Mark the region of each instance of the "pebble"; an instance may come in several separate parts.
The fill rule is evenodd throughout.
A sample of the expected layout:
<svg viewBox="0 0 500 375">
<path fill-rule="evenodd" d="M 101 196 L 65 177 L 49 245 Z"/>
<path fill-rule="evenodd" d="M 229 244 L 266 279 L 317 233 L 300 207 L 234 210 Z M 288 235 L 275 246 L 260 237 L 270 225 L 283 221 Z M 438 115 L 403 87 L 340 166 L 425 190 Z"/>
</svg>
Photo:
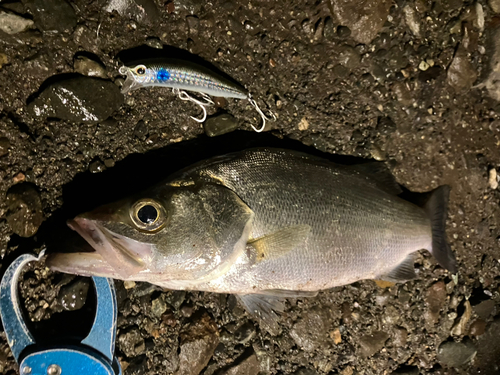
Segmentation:
<svg viewBox="0 0 500 375">
<path fill-rule="evenodd" d="M 307 368 L 306 368 L 302 367 L 304 368 L 299 368 L 295 373 L 294 371 L 293 375 L 319 375 L 319 374 L 315 369 Z"/>
<path fill-rule="evenodd" d="M 160 318 L 167 309 L 167 305 L 162 297 L 160 297 L 153 300 L 151 310 L 152 314 L 158 318 Z"/>
<path fill-rule="evenodd" d="M 6 196 L 7 212 L 6 219 L 8 224 L 13 232 L 22 237 L 29 237 L 35 234 L 44 219 L 44 215 L 42 210 L 42 206 L 39 194 L 36 188 L 32 185 L 28 183 L 22 183 L 13 186 L 9 189 Z"/>
<path fill-rule="evenodd" d="M 392 4 L 392 0 L 359 0 L 354 6 L 351 2 L 343 0 L 332 0 L 333 12 L 340 24 L 346 26 L 350 29 L 352 37 L 359 43 L 369 44 L 377 35 L 386 21 L 389 14 L 389 10 Z"/>
<path fill-rule="evenodd" d="M 28 105 L 28 111 L 37 116 L 42 117 L 53 117 L 78 123 L 90 123 L 102 121 L 109 117 L 114 111 L 118 109 L 123 102 L 123 96 L 117 86 L 110 81 L 106 81 L 98 78 L 79 76 L 81 77 L 69 78 L 50 84 L 40 93 L 36 99 Z"/>
<path fill-rule="evenodd" d="M 201 11 L 202 7 L 205 2 L 204 0 L 177 0 L 179 1 L 175 1 L 175 10 L 178 11 L 186 11 L 191 14 L 199 14 Z"/>
<path fill-rule="evenodd" d="M 424 315 L 427 324 L 432 325 L 436 324 L 439 319 L 439 315 L 442 308 L 446 300 L 446 287 L 443 281 L 435 282 L 428 290 L 424 298 L 428 308 Z"/>
<path fill-rule="evenodd" d="M 254 375 L 259 373 L 260 369 L 260 364 L 255 353 L 253 353 L 246 358 L 242 360 L 238 359 L 236 361 L 238 364 L 223 372 L 219 375 Z"/>
<path fill-rule="evenodd" d="M 429 65 L 426 61 L 421 61 L 419 65 L 419 69 L 422 71 L 424 71 L 428 70 L 430 66 Z"/>
<path fill-rule="evenodd" d="M 180 335 L 181 339 L 179 359 L 179 369 L 173 374 L 178 375 L 197 375 L 205 368 L 212 356 L 219 342 L 219 334 L 216 323 L 213 320 L 206 312 L 200 319 L 194 322 L 184 331 Z"/>
<path fill-rule="evenodd" d="M 477 78 L 477 73 L 472 64 L 463 45 L 460 45 L 448 69 L 447 76 L 447 81 L 455 90 L 460 91 L 464 90 L 465 91 L 470 89 Z"/>
<path fill-rule="evenodd" d="M 78 22 L 74 8 L 65 0 L 31 0 L 28 4 L 33 15 L 37 27 L 44 31 L 56 31 L 61 32 L 73 30 Z"/>
<path fill-rule="evenodd" d="M 146 348 L 145 342 L 140 333 L 139 329 L 135 328 L 119 335 L 118 340 L 119 349 L 128 357 L 134 357 L 140 355 L 144 353 Z"/>
<path fill-rule="evenodd" d="M 392 372 L 391 375 L 419 375 L 419 371 L 418 367 L 412 366 L 408 366 L 404 365 L 400 367 L 399 367 L 396 371 Z"/>
<path fill-rule="evenodd" d="M 385 332 L 381 331 L 376 331 L 371 334 L 363 336 L 358 340 L 360 351 L 360 355 L 364 357 L 370 357 L 379 351 L 383 348 L 385 343 L 389 339 L 389 334 Z"/>
<path fill-rule="evenodd" d="M 2 53 L 0 53 L 0 69 L 5 65 L 9 63 L 10 62 L 8 56 L 6 54 Z"/>
<path fill-rule="evenodd" d="M 7 155 L 9 153 L 9 149 L 11 145 L 9 139 L 6 137 L 0 137 L 0 157 Z"/>
<path fill-rule="evenodd" d="M 205 134 L 210 137 L 213 137 L 225 134 L 233 131 L 238 128 L 238 124 L 234 116 L 225 113 L 214 117 L 209 118 L 204 125 Z"/>
<path fill-rule="evenodd" d="M 405 328 L 399 327 L 401 328 L 396 328 L 394 331 L 394 335 L 393 340 L 394 344 L 398 347 L 405 347 L 407 343 L 408 333 L 408 332 Z"/>
<path fill-rule="evenodd" d="M 134 281 L 126 280 L 128 281 L 124 281 L 124 288 L 128 290 L 134 288 L 136 285 L 135 281 Z"/>
<path fill-rule="evenodd" d="M 488 180 L 490 188 L 495 190 L 496 189 L 498 188 L 498 181 L 497 172 L 495 168 L 493 168 L 489 170 L 489 180 Z M 0 149 L 1 151 L 1 147 L 0 145 Z"/>
<path fill-rule="evenodd" d="M 406 23 L 414 35 L 418 37 L 420 36 L 420 31 L 419 16 L 413 7 L 409 5 L 408 5 L 403 8 Z"/>
<path fill-rule="evenodd" d="M 339 344 L 342 342 L 342 338 L 341 335 L 340 330 L 341 329 L 337 328 L 336 329 L 330 332 L 330 337 L 333 339 L 334 343 L 338 345 Z"/>
<path fill-rule="evenodd" d="M 0 12 L 0 30 L 8 34 L 16 34 L 27 30 L 33 27 L 34 23 L 32 20 L 26 19 L 18 15 L 4 12 Z"/>
<path fill-rule="evenodd" d="M 478 350 L 477 357 L 474 362 L 479 368 L 477 374 L 496 375 L 500 373 L 500 363 L 497 361 L 500 357 L 500 318 L 497 318 L 487 326 L 486 332 L 477 339 L 477 344 Z"/>
<path fill-rule="evenodd" d="M 338 60 L 340 64 L 352 70 L 353 69 L 357 68 L 359 65 L 361 60 L 360 55 L 353 47 L 349 46 L 344 46 L 339 49 L 338 54 Z"/>
<path fill-rule="evenodd" d="M 108 158 L 104 160 L 104 164 L 106 168 L 112 168 L 115 164 L 115 160 L 112 158 Z"/>
<path fill-rule="evenodd" d="M 145 44 L 150 47 L 152 48 L 159 49 L 163 49 L 163 44 L 159 38 L 155 37 L 148 37 L 146 40 Z"/>
<path fill-rule="evenodd" d="M 102 78 L 107 78 L 107 73 L 105 67 L 100 63 L 89 58 L 85 56 L 80 55 L 75 57 L 74 62 L 74 68 L 75 72 L 79 73 L 86 76 Z"/>
<path fill-rule="evenodd" d="M 471 336 L 480 336 L 484 334 L 486 329 L 486 323 L 484 320 L 480 319 L 476 319 L 471 325 L 469 331 Z"/>
<path fill-rule="evenodd" d="M 87 296 L 89 287 L 89 278 L 76 278 L 73 282 L 69 284 L 62 287 L 61 288 L 58 294 L 57 299 L 59 303 L 63 308 L 64 310 L 71 311 L 81 309 L 84 305 L 86 301 Z"/>
<path fill-rule="evenodd" d="M 324 310 L 313 310 L 305 314 L 300 321 L 294 324 L 290 332 L 290 335 L 297 345 L 305 351 L 309 352 L 326 345 L 328 341 L 328 317 Z"/>
<path fill-rule="evenodd" d="M 152 0 L 110 0 L 105 8 L 106 11 L 111 13 L 115 10 L 121 17 L 128 17 L 134 19 L 140 23 L 152 25 L 158 23 L 161 17 L 160 13 L 154 1 Z"/>
<path fill-rule="evenodd" d="M 467 299 L 464 304 L 464 306 L 465 310 L 460 319 L 453 327 L 451 331 L 451 334 L 457 336 L 461 336 L 465 334 L 467 325 L 469 322 L 472 315 L 472 309 L 469 301 Z"/>
<path fill-rule="evenodd" d="M 488 2 L 490 7 L 493 11 L 495 13 L 500 13 L 500 0 L 489 0 Z"/>
<path fill-rule="evenodd" d="M 437 358 L 440 364 L 449 367 L 460 367 L 472 360 L 476 354 L 477 350 L 474 345 L 470 339 L 466 339 L 461 342 L 449 341 L 442 343 L 439 347 L 437 351 Z"/>
<path fill-rule="evenodd" d="M 98 173 L 103 172 L 106 168 L 104 164 L 99 160 L 94 160 L 89 166 L 89 171 L 92 173 Z"/>
<path fill-rule="evenodd" d="M 489 318 L 493 311 L 495 307 L 495 301 L 494 301 L 490 299 L 489 300 L 483 301 L 477 305 L 474 306 L 473 309 L 476 315 L 480 318 L 486 320 Z"/>
<path fill-rule="evenodd" d="M 298 125 L 298 129 L 301 131 L 304 131 L 308 129 L 309 127 L 309 123 L 306 118 L 307 117 L 303 117 L 300 121 Z"/>
</svg>

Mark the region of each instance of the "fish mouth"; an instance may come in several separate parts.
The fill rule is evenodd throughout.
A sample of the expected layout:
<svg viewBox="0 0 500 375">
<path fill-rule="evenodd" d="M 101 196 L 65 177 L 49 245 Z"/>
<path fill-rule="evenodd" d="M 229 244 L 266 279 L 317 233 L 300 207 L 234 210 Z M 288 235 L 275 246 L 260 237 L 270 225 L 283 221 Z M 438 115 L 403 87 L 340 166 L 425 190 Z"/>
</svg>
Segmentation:
<svg viewBox="0 0 500 375">
<path fill-rule="evenodd" d="M 79 217 L 68 221 L 68 226 L 75 231 L 87 241 L 89 245 L 93 248 L 94 252 L 63 253 L 50 254 L 46 262 L 51 269 L 62 272 L 76 274 L 86 276 L 93 276 L 110 277 L 118 279 L 127 280 L 132 278 L 139 273 L 146 270 L 145 262 L 151 255 L 151 245 L 138 242 L 112 232 L 101 225 L 97 221 L 83 217 Z"/>
</svg>

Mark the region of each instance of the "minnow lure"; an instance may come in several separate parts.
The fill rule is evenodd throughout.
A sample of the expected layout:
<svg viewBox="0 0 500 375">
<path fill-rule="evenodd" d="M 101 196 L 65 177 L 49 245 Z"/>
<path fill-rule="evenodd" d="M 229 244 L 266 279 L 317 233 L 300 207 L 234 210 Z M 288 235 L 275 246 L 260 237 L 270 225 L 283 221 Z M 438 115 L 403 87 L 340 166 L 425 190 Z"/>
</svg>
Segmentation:
<svg viewBox="0 0 500 375">
<path fill-rule="evenodd" d="M 210 96 L 229 98 L 247 99 L 251 105 L 255 108 L 261 117 L 263 122 L 260 130 L 251 125 L 256 132 L 260 132 L 264 130 L 266 121 L 276 120 L 276 116 L 273 112 L 269 111 L 270 117 L 266 116 L 259 107 L 246 88 L 200 65 L 190 62 L 174 59 L 164 59 L 134 66 L 124 66 L 120 67 L 119 72 L 127 77 L 120 92 L 125 93 L 144 87 L 152 86 L 167 87 L 172 88 L 174 93 L 181 99 L 190 101 L 200 106 L 203 111 L 203 117 L 199 119 L 191 116 L 196 121 L 201 123 L 206 120 L 207 114 L 206 107 L 214 104 Z M 200 93 L 205 101 L 198 100 L 187 93 L 187 91 Z"/>
</svg>

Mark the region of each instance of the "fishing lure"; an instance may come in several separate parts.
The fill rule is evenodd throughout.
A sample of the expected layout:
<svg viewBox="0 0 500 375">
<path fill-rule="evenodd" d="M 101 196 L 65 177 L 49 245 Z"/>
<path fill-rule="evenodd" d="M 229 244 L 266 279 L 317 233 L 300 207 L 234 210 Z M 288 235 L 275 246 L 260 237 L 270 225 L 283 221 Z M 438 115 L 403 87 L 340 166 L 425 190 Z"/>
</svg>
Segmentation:
<svg viewBox="0 0 500 375">
<path fill-rule="evenodd" d="M 200 106 L 203 111 L 203 115 L 200 119 L 190 116 L 197 122 L 204 122 L 207 116 L 206 107 L 215 104 L 210 96 L 229 98 L 246 99 L 256 110 L 262 118 L 262 125 L 258 130 L 255 126 L 251 125 L 256 132 L 260 132 L 264 130 L 267 121 L 273 121 L 277 119 L 273 112 L 269 111 L 270 117 L 265 115 L 246 88 L 200 65 L 190 62 L 174 59 L 163 59 L 149 63 L 145 63 L 134 66 L 122 66 L 119 70 L 120 74 L 127 76 L 121 90 L 124 94 L 137 89 L 150 86 L 168 87 L 173 89 L 174 94 L 178 95 L 179 99 L 190 101 Z M 202 96 L 204 101 L 199 100 L 188 94 L 187 91 L 196 92 Z"/>
</svg>

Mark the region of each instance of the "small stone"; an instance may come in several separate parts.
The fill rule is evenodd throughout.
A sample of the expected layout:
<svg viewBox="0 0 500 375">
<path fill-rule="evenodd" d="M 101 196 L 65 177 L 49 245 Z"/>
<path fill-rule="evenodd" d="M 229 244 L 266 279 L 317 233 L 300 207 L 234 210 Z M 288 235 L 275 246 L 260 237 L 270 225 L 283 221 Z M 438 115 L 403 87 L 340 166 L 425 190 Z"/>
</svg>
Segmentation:
<svg viewBox="0 0 500 375">
<path fill-rule="evenodd" d="M 456 336 L 460 336 L 465 334 L 466 328 L 469 321 L 472 315 L 472 309 L 469 301 L 467 299 L 464 304 L 465 309 L 460 319 L 451 330 L 451 334 Z"/>
<path fill-rule="evenodd" d="M 393 341 L 395 346 L 398 347 L 405 347 L 407 343 L 408 333 L 406 329 L 404 328 L 397 328 L 394 330 L 394 334 Z"/>
<path fill-rule="evenodd" d="M 167 309 L 167 305 L 162 297 L 159 297 L 152 301 L 152 309 L 151 307 L 152 314 L 158 318 L 160 318 Z"/>
<path fill-rule="evenodd" d="M 176 11 L 186 11 L 191 14 L 198 14 L 201 12 L 202 6 L 205 3 L 204 0 L 177 0 L 179 1 L 175 1 L 175 5 Z"/>
<path fill-rule="evenodd" d="M 449 341 L 442 343 L 439 347 L 437 353 L 437 358 L 440 364 L 449 367 L 460 367 L 464 365 L 473 359 L 477 352 L 476 348 L 470 339 L 466 339 L 461 342 Z"/>
<path fill-rule="evenodd" d="M 8 34 L 16 34 L 27 30 L 33 27 L 34 23 L 32 20 L 26 19 L 18 15 L 4 12 L 0 12 L 0 30 Z"/>
<path fill-rule="evenodd" d="M 339 26 L 337 29 L 337 35 L 341 38 L 347 38 L 351 35 L 351 31 L 348 27 L 344 26 Z"/>
<path fill-rule="evenodd" d="M 186 21 L 190 35 L 196 36 L 199 32 L 199 26 L 200 22 L 198 17 L 196 16 L 187 16 L 186 19 Z"/>
<path fill-rule="evenodd" d="M 500 13 L 500 0 L 489 0 L 489 2 L 488 2 L 490 7 L 493 11 L 495 13 Z"/>
<path fill-rule="evenodd" d="M 241 344 L 245 344 L 253 339 L 256 335 L 256 330 L 254 324 L 247 322 L 237 329 L 234 333 L 234 337 L 236 341 L 237 342 Z"/>
<path fill-rule="evenodd" d="M 473 309 L 476 315 L 480 318 L 484 320 L 488 319 L 492 313 L 495 307 L 495 301 L 494 301 L 490 299 L 489 300 L 483 301 L 477 305 L 473 306 Z"/>
<path fill-rule="evenodd" d="M 306 118 L 307 117 L 303 117 L 300 121 L 298 125 L 298 129 L 301 131 L 304 131 L 308 129 L 309 127 L 309 123 Z"/>
<path fill-rule="evenodd" d="M 419 375 L 419 371 L 418 367 L 412 366 L 408 366 L 404 365 L 400 367 L 399 367 L 396 371 L 392 372 L 391 375 Z"/>
<path fill-rule="evenodd" d="M 300 368 L 295 372 L 294 371 L 293 375 L 319 375 L 319 374 L 315 369 L 309 368 Z"/>
<path fill-rule="evenodd" d="M 71 5 L 65 0 L 31 0 L 28 4 L 33 14 L 37 27 L 44 31 L 56 31 L 61 32 L 73 30 L 77 23 L 77 19 L 75 11 Z"/>
<path fill-rule="evenodd" d="M 472 64 L 463 45 L 460 45 L 448 69 L 447 76 L 448 83 L 457 91 L 466 90 L 470 89 L 477 78 L 477 73 Z"/>
<path fill-rule="evenodd" d="M 496 189 L 498 188 L 498 183 L 497 172 L 495 168 L 493 168 L 489 170 L 489 180 L 488 180 L 490 188 L 495 190 Z M 0 149 L 1 151 L 1 147 L 0 145 Z"/>
<path fill-rule="evenodd" d="M 303 316 L 301 320 L 294 324 L 290 332 L 290 335 L 297 345 L 305 351 L 309 352 L 326 345 L 328 337 L 328 333 L 327 329 L 328 325 L 328 316 L 324 310 L 312 310 Z"/>
<path fill-rule="evenodd" d="M 364 357 L 370 357 L 372 356 L 383 348 L 385 343 L 388 339 L 390 337 L 388 333 L 381 331 L 376 331 L 371 334 L 363 336 L 359 340 L 360 351 L 360 355 Z"/>
<path fill-rule="evenodd" d="M 134 288 L 136 285 L 135 281 L 127 280 L 122 284 L 124 284 L 124 288 L 128 290 Z"/>
<path fill-rule="evenodd" d="M 115 164 L 115 163 L 114 159 L 110 158 L 109 158 L 104 161 L 104 164 L 107 169 L 108 168 L 112 168 Z"/>
<path fill-rule="evenodd" d="M 415 36 L 420 36 L 420 31 L 419 16 L 413 7 L 409 5 L 408 5 L 403 8 L 403 10 L 404 14 L 407 25 Z"/>
<path fill-rule="evenodd" d="M 254 375 L 260 373 L 260 363 L 257 358 L 257 357 L 254 353 L 245 359 L 241 360 L 237 359 L 236 361 L 238 364 L 223 372 L 219 375 Z"/>
<path fill-rule="evenodd" d="M 184 304 L 180 309 L 181 315 L 188 318 L 191 317 L 194 311 L 194 307 L 192 305 L 188 304 Z"/>
<path fill-rule="evenodd" d="M 134 357 L 144 353 L 146 348 L 145 346 L 145 342 L 140 333 L 139 329 L 133 328 L 127 332 L 119 335 L 118 340 L 118 344 L 121 351 L 128 357 Z"/>
<path fill-rule="evenodd" d="M 333 15 L 338 19 L 339 23 L 347 27 L 351 30 L 352 36 L 355 40 L 361 43 L 368 44 L 374 39 L 383 26 L 387 19 L 392 1 L 388 0 L 362 0 L 355 2 L 344 0 L 332 0 Z"/>
<path fill-rule="evenodd" d="M 75 72 L 79 73 L 86 76 L 103 78 L 107 78 L 107 74 L 106 70 L 104 66 L 98 62 L 91 59 L 85 56 L 76 56 L 74 62 L 74 68 Z"/>
<path fill-rule="evenodd" d="M 7 210 L 6 219 L 8 224 L 13 232 L 22 237 L 29 237 L 35 234 L 44 219 L 40 197 L 38 192 L 35 187 L 28 183 L 23 183 L 12 186 L 8 191 L 6 197 Z"/>
<path fill-rule="evenodd" d="M 341 329 L 337 328 L 335 330 L 330 332 L 330 336 L 333 340 L 335 344 L 338 344 L 342 342 L 342 338 L 341 335 L 340 330 Z"/>
<path fill-rule="evenodd" d="M 471 336 L 480 336 L 484 334 L 486 329 L 486 323 L 485 321 L 481 319 L 476 319 L 471 325 L 469 331 Z"/>
<path fill-rule="evenodd" d="M 89 287 L 89 279 L 80 277 L 77 278 L 71 283 L 61 288 L 58 294 L 57 300 L 64 310 L 71 311 L 81 309 L 85 304 Z"/>
<path fill-rule="evenodd" d="M 9 139 L 6 137 L 0 137 L 0 157 L 7 155 L 9 152 L 10 144 L 11 146 Z"/>
<path fill-rule="evenodd" d="M 5 65 L 9 63 L 10 62 L 8 56 L 6 54 L 2 53 L 0 53 L 0 69 Z"/>
<path fill-rule="evenodd" d="M 110 0 L 104 10 L 110 13 L 116 11 L 120 16 L 127 17 L 134 19 L 140 23 L 153 25 L 159 22 L 161 18 L 160 13 L 154 1 L 152 0 Z"/>
<path fill-rule="evenodd" d="M 361 60 L 360 55 L 353 47 L 345 45 L 340 48 L 338 52 L 338 60 L 340 64 L 349 69 L 352 70 L 358 67 L 360 63 Z"/>
<path fill-rule="evenodd" d="M 179 369 L 173 374 L 178 375 L 197 375 L 205 368 L 212 356 L 219 342 L 219 333 L 217 329 L 217 325 L 209 315 L 205 313 L 202 317 L 191 324 L 185 331 L 181 332 L 181 339 L 179 359 Z"/>
<path fill-rule="evenodd" d="M 92 173 L 98 173 L 103 172 L 106 168 L 104 164 L 99 160 L 94 160 L 89 166 L 89 171 Z"/>
<path fill-rule="evenodd" d="M 28 110 L 34 115 L 42 117 L 53 117 L 80 123 L 89 123 L 98 122 L 107 119 L 123 102 L 123 96 L 117 86 L 111 82 L 97 78 L 80 76 L 81 77 L 70 78 L 55 82 L 46 87 L 28 106 Z"/>
<path fill-rule="evenodd" d="M 479 369 L 478 374 L 495 375 L 499 374 L 500 366 L 498 360 L 500 357 L 500 342 L 498 338 L 500 337 L 500 319 L 497 318 L 487 326 L 486 332 L 477 339 L 477 344 L 478 350 L 477 357 L 474 362 Z"/>
<path fill-rule="evenodd" d="M 21 172 L 20 172 L 16 174 L 13 179 L 14 184 L 17 184 L 21 182 L 24 182 L 26 178 L 25 174 Z"/>
<path fill-rule="evenodd" d="M 346 77 L 350 74 L 350 70 L 346 67 L 340 64 L 338 64 L 333 67 L 332 71 L 335 76 L 342 79 Z"/>
<path fill-rule="evenodd" d="M 155 37 L 148 37 L 146 40 L 146 45 L 152 48 L 159 49 L 163 49 L 163 44 L 159 38 Z"/>
<path fill-rule="evenodd" d="M 446 287 L 443 281 L 440 281 L 433 284 L 428 290 L 424 298 L 428 308 L 424 315 L 427 324 L 432 325 L 436 324 L 439 318 L 440 312 L 446 300 Z"/>
<path fill-rule="evenodd" d="M 233 131 L 238 128 L 238 124 L 236 120 L 233 115 L 227 114 L 222 114 L 217 116 L 209 118 L 204 125 L 204 129 L 207 136 L 213 137 L 225 134 Z"/>
<path fill-rule="evenodd" d="M 424 71 L 428 70 L 430 66 L 429 65 L 426 61 L 421 61 L 419 65 L 419 69 L 422 71 Z"/>
</svg>

